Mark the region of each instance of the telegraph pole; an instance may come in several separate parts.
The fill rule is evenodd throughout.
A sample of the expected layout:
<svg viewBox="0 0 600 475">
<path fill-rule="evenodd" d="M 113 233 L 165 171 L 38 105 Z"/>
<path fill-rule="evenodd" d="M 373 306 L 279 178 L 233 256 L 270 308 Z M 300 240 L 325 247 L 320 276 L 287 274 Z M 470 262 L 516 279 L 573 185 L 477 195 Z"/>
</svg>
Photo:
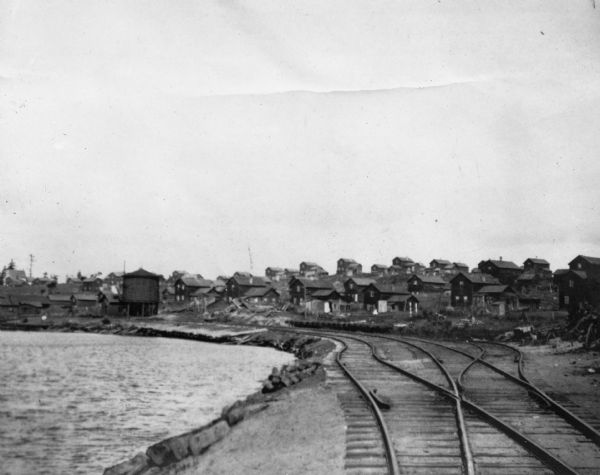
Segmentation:
<svg viewBox="0 0 600 475">
<path fill-rule="evenodd" d="M 32 254 L 30 254 L 29 257 L 30 261 L 29 272 L 29 277 L 31 280 L 32 276 L 32 269 L 33 263 L 35 260 L 35 256 Z"/>
</svg>

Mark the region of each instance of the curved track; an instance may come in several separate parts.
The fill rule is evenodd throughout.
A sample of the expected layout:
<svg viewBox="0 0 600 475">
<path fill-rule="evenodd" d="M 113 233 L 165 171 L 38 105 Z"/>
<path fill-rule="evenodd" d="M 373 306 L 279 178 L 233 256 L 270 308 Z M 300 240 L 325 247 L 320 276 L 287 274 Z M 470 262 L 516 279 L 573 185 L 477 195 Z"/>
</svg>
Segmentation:
<svg viewBox="0 0 600 475">
<path fill-rule="evenodd" d="M 328 367 L 329 376 L 337 390 L 348 423 L 347 434 L 346 469 L 350 473 L 499 473 L 600 473 L 600 449 L 594 439 L 554 410 L 555 401 L 525 379 L 518 350 L 481 342 L 449 346 L 426 340 L 395 338 L 382 335 L 347 334 L 329 331 L 308 331 L 343 343 L 344 351 L 338 355 L 338 367 Z M 374 400 L 368 392 L 374 389 L 389 400 L 391 408 L 374 417 Z M 342 369 L 350 374 L 361 393 L 352 388 L 342 373 Z M 381 432 L 387 432 L 388 442 L 382 442 Z M 385 450 L 388 445 L 393 445 L 393 454 Z"/>
</svg>

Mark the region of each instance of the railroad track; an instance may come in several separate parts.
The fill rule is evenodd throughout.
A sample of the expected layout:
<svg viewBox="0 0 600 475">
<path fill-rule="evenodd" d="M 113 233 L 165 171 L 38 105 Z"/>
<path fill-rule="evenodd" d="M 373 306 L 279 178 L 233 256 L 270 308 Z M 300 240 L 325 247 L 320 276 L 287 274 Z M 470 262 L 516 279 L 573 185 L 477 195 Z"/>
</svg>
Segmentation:
<svg viewBox="0 0 600 475">
<path fill-rule="evenodd" d="M 529 449 L 558 473 L 600 473 L 600 436 L 592 427 L 540 389 L 529 383 L 524 373 L 521 353 L 513 347 L 487 342 L 466 345 L 454 344 L 450 346 L 422 340 L 413 341 L 409 343 L 445 361 L 449 361 L 452 373 L 462 390 L 462 399 L 473 413 L 482 409 L 521 435 Z M 491 473 L 497 464 L 493 457 L 483 457 L 476 446 L 473 450 L 478 468 Z M 468 429 L 475 432 L 482 427 L 480 423 L 468 416 Z M 516 471 L 526 468 L 518 457 L 510 467 Z M 465 363 L 470 360 L 461 371 L 458 359 Z M 475 355 L 475 348 L 480 352 Z"/>
<path fill-rule="evenodd" d="M 330 381 L 337 391 L 347 422 L 347 443 L 345 468 L 348 473 L 496 473 L 500 474 L 543 473 L 600 473 L 600 449 L 595 441 L 549 408 L 550 397 L 524 380 L 519 371 L 520 361 L 512 349 L 495 347 L 496 355 L 502 359 L 502 365 L 496 366 L 484 360 L 491 348 L 464 344 L 455 349 L 429 341 L 401 339 L 380 335 L 351 335 L 337 332 L 309 331 L 339 341 L 344 349 L 337 355 L 337 365 L 327 368 Z M 392 408 L 385 411 L 377 410 L 375 400 L 369 392 L 374 389 L 388 398 Z"/>
</svg>

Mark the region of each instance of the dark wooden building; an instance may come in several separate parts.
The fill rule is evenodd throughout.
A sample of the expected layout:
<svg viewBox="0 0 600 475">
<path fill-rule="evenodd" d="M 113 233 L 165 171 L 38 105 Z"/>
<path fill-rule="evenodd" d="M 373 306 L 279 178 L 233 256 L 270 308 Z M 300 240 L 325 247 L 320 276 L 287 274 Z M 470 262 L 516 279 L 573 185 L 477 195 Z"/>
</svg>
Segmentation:
<svg viewBox="0 0 600 475">
<path fill-rule="evenodd" d="M 570 262 L 568 271 L 555 273 L 555 280 L 558 286 L 559 298 L 559 308 L 567 310 L 571 312 L 575 312 L 585 305 L 589 305 L 593 308 L 600 309 L 600 258 L 579 255 Z"/>
<path fill-rule="evenodd" d="M 488 260 L 479 262 L 478 267 L 481 272 L 492 276 L 498 279 L 499 282 L 505 285 L 513 285 L 516 281 L 523 271 L 520 267 L 513 262 L 509 261 L 505 261 L 501 259 L 497 260 L 488 259 Z"/>
<path fill-rule="evenodd" d="M 251 303 L 260 304 L 276 305 L 279 302 L 280 294 L 275 288 L 271 287 L 255 287 L 248 289 L 242 297 L 246 301 Z"/>
<path fill-rule="evenodd" d="M 270 280 L 265 278 L 245 275 L 241 275 L 241 273 L 237 273 L 226 282 L 225 295 L 228 301 L 234 298 L 241 298 L 252 288 L 261 288 L 270 287 Z"/>
<path fill-rule="evenodd" d="M 285 271 L 283 268 L 277 267 L 267 267 L 265 270 L 265 276 L 269 279 L 273 281 L 279 281 L 285 278 Z"/>
<path fill-rule="evenodd" d="M 448 283 L 445 280 L 438 276 L 432 275 L 413 275 L 407 280 L 408 290 L 410 293 L 429 292 L 443 292 Z"/>
<path fill-rule="evenodd" d="M 355 276 L 362 274 L 362 265 L 353 259 L 345 258 L 340 258 L 337 262 L 337 274 L 350 277 Z"/>
<path fill-rule="evenodd" d="M 400 271 L 399 273 L 412 274 L 415 270 L 415 262 L 411 258 L 407 257 L 395 257 L 392 261 L 392 266 L 397 266 Z"/>
<path fill-rule="evenodd" d="M 495 277 L 482 273 L 465 273 L 461 272 L 450 280 L 451 292 L 451 305 L 454 307 L 472 307 L 475 293 L 485 286 L 501 284 Z"/>
<path fill-rule="evenodd" d="M 303 305 L 306 301 L 311 299 L 314 293 L 321 290 L 334 290 L 333 285 L 329 282 L 298 277 L 294 277 L 290 280 L 289 285 L 290 300 L 293 305 Z"/>
<path fill-rule="evenodd" d="M 395 296 L 402 296 L 406 297 L 410 295 L 405 286 L 401 285 L 393 285 L 374 282 L 365 287 L 363 300 L 365 309 L 370 311 L 376 309 L 380 312 L 385 312 L 389 310 L 388 301 Z M 395 301 L 400 302 L 400 299 Z"/>
<path fill-rule="evenodd" d="M 176 280 L 174 285 L 175 291 L 175 302 L 184 302 L 192 300 L 198 290 L 202 289 L 208 291 L 213 285 L 213 281 L 192 275 L 185 275 L 180 277 Z"/>
<path fill-rule="evenodd" d="M 364 291 L 367 287 L 375 282 L 375 280 L 370 278 L 352 277 L 344 281 L 344 287 L 346 295 L 348 302 L 353 303 L 364 304 Z"/>
<path fill-rule="evenodd" d="M 371 273 L 375 275 L 383 276 L 388 274 L 388 270 L 389 270 L 388 266 L 380 264 L 373 264 L 371 267 Z"/>
<path fill-rule="evenodd" d="M 304 261 L 300 263 L 299 272 L 300 276 L 312 278 L 319 278 L 327 276 L 328 272 L 324 270 L 321 266 L 313 262 Z"/>
<path fill-rule="evenodd" d="M 158 308 L 160 300 L 159 289 L 159 275 L 152 273 L 141 268 L 136 271 L 131 273 L 126 273 L 123 277 L 123 286 L 122 301 L 126 314 L 130 316 L 143 316 L 156 315 L 158 312 Z"/>
</svg>

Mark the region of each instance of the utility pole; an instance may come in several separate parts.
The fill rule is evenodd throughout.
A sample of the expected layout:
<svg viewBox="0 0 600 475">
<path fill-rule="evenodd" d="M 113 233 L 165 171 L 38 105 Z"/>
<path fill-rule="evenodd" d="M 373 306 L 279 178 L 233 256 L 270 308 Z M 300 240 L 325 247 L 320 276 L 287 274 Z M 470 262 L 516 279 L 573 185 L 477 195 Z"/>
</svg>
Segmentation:
<svg viewBox="0 0 600 475">
<path fill-rule="evenodd" d="M 251 249 L 249 245 L 248 247 L 249 258 L 250 268 L 250 272 L 253 273 L 253 263 Z"/>
<path fill-rule="evenodd" d="M 30 261 L 29 272 L 29 277 L 31 280 L 32 276 L 32 269 L 33 263 L 35 260 L 35 256 L 32 254 L 30 254 L 29 257 Z"/>
</svg>

